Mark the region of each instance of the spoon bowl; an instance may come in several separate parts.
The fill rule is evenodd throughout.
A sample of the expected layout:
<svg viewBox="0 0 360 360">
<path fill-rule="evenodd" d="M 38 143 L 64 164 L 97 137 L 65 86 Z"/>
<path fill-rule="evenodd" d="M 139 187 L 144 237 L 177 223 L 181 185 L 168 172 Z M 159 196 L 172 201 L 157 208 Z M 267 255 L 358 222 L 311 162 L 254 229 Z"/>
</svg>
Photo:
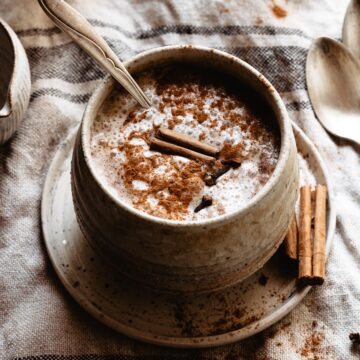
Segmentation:
<svg viewBox="0 0 360 360">
<path fill-rule="evenodd" d="M 342 32 L 342 38 L 344 43 L 353 53 L 360 60 L 360 0 L 351 0 L 347 9 L 346 14 L 344 20 Z"/>
<path fill-rule="evenodd" d="M 342 44 L 330 38 L 323 37 L 315 40 L 310 48 L 307 59 L 306 68 L 307 85 L 310 98 L 317 117 L 324 127 L 331 133 L 337 136 L 351 140 L 360 144 L 360 88 L 359 84 L 360 76 L 360 63 L 350 51 Z"/>
</svg>

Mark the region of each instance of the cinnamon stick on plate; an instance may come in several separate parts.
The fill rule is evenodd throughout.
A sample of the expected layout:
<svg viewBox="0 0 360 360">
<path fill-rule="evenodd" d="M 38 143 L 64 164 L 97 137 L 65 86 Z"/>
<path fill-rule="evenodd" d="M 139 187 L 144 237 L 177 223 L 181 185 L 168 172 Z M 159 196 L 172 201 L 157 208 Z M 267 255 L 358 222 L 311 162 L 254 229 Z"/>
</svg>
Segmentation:
<svg viewBox="0 0 360 360">
<path fill-rule="evenodd" d="M 297 260 L 298 258 L 298 230 L 295 212 L 294 212 L 290 226 L 288 230 L 288 232 L 285 238 L 285 246 L 286 252 L 289 258 L 293 260 Z"/>
<path fill-rule="evenodd" d="M 326 186 L 322 185 L 316 185 L 315 195 L 314 234 L 313 259 L 313 275 L 312 284 L 316 285 L 320 285 L 324 282 L 325 276 L 325 257 L 326 229 L 326 204 L 327 190 Z"/>
<path fill-rule="evenodd" d="M 299 271 L 298 278 L 300 282 L 308 284 L 311 279 L 312 275 L 312 254 L 311 231 L 311 186 L 304 186 L 300 188 L 300 211 L 299 234 L 298 254 L 299 258 Z"/>
<path fill-rule="evenodd" d="M 151 141 L 150 145 L 150 149 L 158 150 L 172 154 L 183 156 L 191 159 L 200 160 L 207 162 L 215 161 L 215 158 L 195 151 L 189 149 L 172 143 L 155 138 L 152 138 Z"/>
<path fill-rule="evenodd" d="M 219 152 L 219 149 L 213 146 L 204 143 L 197 140 L 190 136 L 176 132 L 167 128 L 160 127 L 157 132 L 157 137 L 160 137 L 166 140 L 171 142 L 182 146 L 213 157 L 217 156 Z"/>
</svg>

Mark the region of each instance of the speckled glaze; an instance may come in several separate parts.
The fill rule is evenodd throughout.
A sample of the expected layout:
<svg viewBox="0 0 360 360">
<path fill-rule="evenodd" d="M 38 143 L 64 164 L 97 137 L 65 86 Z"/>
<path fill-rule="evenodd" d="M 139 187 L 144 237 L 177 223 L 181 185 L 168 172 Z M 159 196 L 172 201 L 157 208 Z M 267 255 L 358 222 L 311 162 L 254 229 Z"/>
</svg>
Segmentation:
<svg viewBox="0 0 360 360">
<path fill-rule="evenodd" d="M 0 81 L 0 144 L 5 143 L 13 134 L 17 129 L 27 108 L 30 96 L 31 85 L 30 70 L 28 60 L 24 49 L 16 34 L 7 23 L 0 19 L 0 66 L 1 70 Z"/>
<path fill-rule="evenodd" d="M 299 287 L 296 282 L 297 264 L 290 262 L 282 249 L 278 250 L 264 266 L 245 280 L 220 291 L 203 294 L 170 294 L 166 291 L 144 287 L 122 275 L 114 265 L 106 261 L 86 240 L 79 229 L 74 210 L 70 186 L 70 167 L 76 133 L 72 132 L 59 147 L 49 168 L 44 187 L 41 208 L 41 223 L 47 252 L 56 272 L 66 289 L 81 306 L 102 323 L 128 336 L 143 341 L 165 346 L 195 348 L 218 346 L 242 340 L 263 330 L 282 318 L 300 303 L 311 287 Z M 328 189 L 328 200 L 326 253 L 328 258 L 335 229 L 336 219 L 335 199 L 330 179 L 323 160 L 313 144 L 294 123 L 293 128 L 298 151 L 300 185 L 309 184 L 313 186 L 317 183 L 326 185 Z M 295 208 L 299 212 L 299 200 Z"/>
<path fill-rule="evenodd" d="M 205 63 L 209 66 L 228 73 L 251 86 L 267 100 L 274 112 L 280 128 L 281 138 L 281 148 L 278 163 L 274 172 L 264 187 L 244 206 L 240 207 L 237 211 L 211 219 L 191 222 L 160 219 L 138 211 L 112 196 L 106 184 L 102 182 L 96 171 L 90 155 L 90 127 L 103 101 L 114 87 L 114 81 L 109 77 L 99 87 L 89 101 L 76 141 L 73 155 L 71 180 L 74 205 L 78 222 L 85 237 L 95 251 L 105 256 L 122 273 L 155 288 L 184 292 L 207 292 L 227 287 L 248 277 L 261 267 L 277 249 L 284 237 L 293 213 L 298 189 L 298 170 L 296 146 L 290 121 L 283 103 L 273 86 L 258 72 L 248 64 L 231 55 L 213 49 L 188 46 L 175 46 L 155 49 L 140 54 L 125 64 L 131 73 L 144 70 L 156 64 L 177 60 Z"/>
</svg>

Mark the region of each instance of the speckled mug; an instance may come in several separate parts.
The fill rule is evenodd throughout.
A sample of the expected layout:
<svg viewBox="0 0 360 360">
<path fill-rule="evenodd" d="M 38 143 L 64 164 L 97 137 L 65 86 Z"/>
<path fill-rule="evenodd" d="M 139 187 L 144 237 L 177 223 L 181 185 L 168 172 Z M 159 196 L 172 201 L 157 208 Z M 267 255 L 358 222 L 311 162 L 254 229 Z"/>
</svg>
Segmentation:
<svg viewBox="0 0 360 360">
<path fill-rule="evenodd" d="M 268 102 L 275 115 L 280 129 L 281 139 L 281 147 L 278 163 L 271 177 L 261 190 L 247 203 L 239 207 L 237 211 L 209 219 L 196 221 L 177 221 L 158 218 L 135 209 L 112 195 L 107 184 L 99 176 L 90 154 L 90 128 L 103 102 L 113 89 L 116 82 L 110 77 L 106 78 L 92 96 L 86 109 L 74 148 L 71 178 L 73 199 L 78 222 L 86 239 L 96 251 L 117 267 L 120 272 L 148 286 L 178 292 L 206 292 L 224 288 L 245 279 L 261 267 L 271 257 L 283 240 L 292 217 L 298 190 L 298 176 L 297 152 L 291 124 L 284 105 L 278 93 L 265 77 L 247 63 L 229 54 L 209 48 L 190 46 L 163 47 L 150 50 L 138 55 L 125 64 L 131 74 L 147 69 L 155 65 L 176 60 L 202 64 L 229 74 L 250 86 Z"/>
</svg>

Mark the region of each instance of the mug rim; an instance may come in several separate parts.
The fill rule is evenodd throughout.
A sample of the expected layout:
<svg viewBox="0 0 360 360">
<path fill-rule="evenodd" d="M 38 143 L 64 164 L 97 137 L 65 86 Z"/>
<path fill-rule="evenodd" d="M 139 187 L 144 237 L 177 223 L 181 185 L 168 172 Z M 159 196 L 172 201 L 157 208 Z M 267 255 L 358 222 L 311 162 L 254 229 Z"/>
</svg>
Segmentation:
<svg viewBox="0 0 360 360">
<path fill-rule="evenodd" d="M 147 50 L 136 55 L 123 64 L 127 68 L 132 65 L 149 56 L 166 51 L 182 50 L 185 51 L 195 51 L 215 54 L 217 57 L 226 59 L 236 63 L 246 71 L 254 75 L 260 85 L 269 96 L 271 100 L 266 99 L 266 101 L 273 109 L 277 108 L 279 114 L 276 117 L 280 132 L 280 148 L 279 157 L 274 170 L 268 180 L 254 196 L 234 211 L 206 219 L 194 220 L 176 220 L 160 218 L 137 209 L 121 200 L 120 197 L 114 195 L 110 190 L 110 186 L 103 181 L 96 170 L 90 152 L 90 129 L 97 114 L 94 110 L 98 106 L 105 91 L 107 91 L 109 86 L 113 87 L 116 82 L 110 75 L 107 75 L 94 92 L 87 103 L 83 116 L 80 130 L 81 132 L 81 145 L 87 167 L 95 181 L 100 188 L 114 203 L 125 211 L 145 221 L 159 224 L 163 226 L 189 228 L 200 228 L 229 222 L 240 216 L 245 214 L 260 202 L 272 189 L 276 184 L 283 171 L 291 149 L 291 143 L 292 133 L 291 122 L 284 104 L 279 94 L 269 80 L 251 65 L 237 57 L 226 52 L 208 47 L 191 45 L 168 45 Z"/>
</svg>

